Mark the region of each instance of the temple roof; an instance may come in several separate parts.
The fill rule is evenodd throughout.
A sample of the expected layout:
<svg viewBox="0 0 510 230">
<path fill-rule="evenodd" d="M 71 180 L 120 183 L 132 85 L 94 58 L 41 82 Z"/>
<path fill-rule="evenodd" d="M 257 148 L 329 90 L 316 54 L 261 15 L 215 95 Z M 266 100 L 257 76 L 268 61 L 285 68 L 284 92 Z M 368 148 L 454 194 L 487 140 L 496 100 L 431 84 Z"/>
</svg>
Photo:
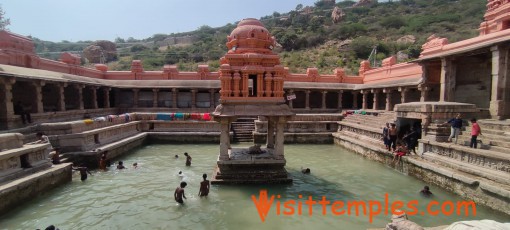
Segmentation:
<svg viewBox="0 0 510 230">
<path fill-rule="evenodd" d="M 220 87 L 220 80 L 113 80 L 93 78 L 45 70 L 28 68 L 0 64 L 0 76 L 9 76 L 29 79 L 68 83 L 84 84 L 101 86 L 123 88 L 199 88 L 211 88 L 216 89 Z"/>
<path fill-rule="evenodd" d="M 496 45 L 500 43 L 509 42 L 510 30 L 501 30 L 503 31 L 495 32 L 490 34 L 484 35 L 469 39 L 453 43 L 444 45 L 436 51 L 417 59 L 410 62 L 419 62 L 427 60 L 437 59 L 443 57 L 466 53 L 480 49 L 487 48 Z"/>
</svg>

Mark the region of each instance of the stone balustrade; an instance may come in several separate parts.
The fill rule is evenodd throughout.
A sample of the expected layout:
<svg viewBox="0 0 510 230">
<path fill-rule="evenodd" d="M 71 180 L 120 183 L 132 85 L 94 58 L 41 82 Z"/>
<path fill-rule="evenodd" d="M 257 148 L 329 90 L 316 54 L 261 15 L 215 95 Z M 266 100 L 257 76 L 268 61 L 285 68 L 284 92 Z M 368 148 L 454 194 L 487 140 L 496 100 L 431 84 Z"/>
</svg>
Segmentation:
<svg viewBox="0 0 510 230">
<path fill-rule="evenodd" d="M 54 136 L 51 141 L 57 146 L 61 147 L 63 152 L 76 151 L 89 151 L 94 149 L 100 146 L 120 140 L 131 136 L 140 132 L 140 121 L 134 121 L 126 123 L 115 125 L 110 126 L 91 130 L 79 133 Z"/>
<path fill-rule="evenodd" d="M 373 141 L 380 142 L 382 145 L 382 140 L 383 136 L 382 133 L 382 129 L 364 126 L 364 125 L 355 124 L 347 122 L 338 122 L 338 132 L 342 132 L 344 133 L 346 132 L 351 133 L 355 135 L 358 135 L 371 138 Z"/>
<path fill-rule="evenodd" d="M 329 132 L 331 133 L 336 131 L 338 127 L 337 121 L 288 121 L 284 127 L 284 132 L 289 133 L 310 133 Z M 267 121 L 255 121 L 255 131 L 261 133 L 267 133 Z"/>
<path fill-rule="evenodd" d="M 48 148 L 49 144 L 35 144 L 31 145 L 23 145 L 20 147 L 7 150 L 0 152 L 0 183 L 14 179 L 22 176 L 51 166 L 51 164 L 48 158 L 49 153 Z"/>
<path fill-rule="evenodd" d="M 0 134 L 0 151 L 3 151 L 12 149 L 19 148 L 23 146 L 23 140 L 24 138 L 22 134 L 18 133 L 7 133 L 5 134 Z"/>
<path fill-rule="evenodd" d="M 423 152 L 431 154 L 437 154 L 441 156 L 449 158 L 456 161 L 462 162 L 492 170 L 505 172 L 510 174 L 510 159 L 506 153 L 502 153 L 486 150 L 474 149 L 467 147 L 457 145 L 453 145 L 450 143 L 442 143 L 433 141 L 423 140 L 419 140 L 420 144 L 420 148 Z"/>
<path fill-rule="evenodd" d="M 174 121 L 170 122 L 162 121 L 148 121 L 149 127 L 148 131 L 155 132 L 216 132 L 220 133 L 220 123 L 213 121 Z"/>
<path fill-rule="evenodd" d="M 119 115 L 121 116 L 115 115 L 111 119 L 105 118 L 106 120 L 102 121 L 89 119 L 67 122 L 51 123 L 44 123 L 39 125 L 38 130 L 48 135 L 59 135 L 68 134 L 79 133 L 92 130 L 111 126 L 126 123 L 126 114 Z M 132 117 L 127 121 L 134 120 L 134 113 L 128 113 Z"/>
</svg>

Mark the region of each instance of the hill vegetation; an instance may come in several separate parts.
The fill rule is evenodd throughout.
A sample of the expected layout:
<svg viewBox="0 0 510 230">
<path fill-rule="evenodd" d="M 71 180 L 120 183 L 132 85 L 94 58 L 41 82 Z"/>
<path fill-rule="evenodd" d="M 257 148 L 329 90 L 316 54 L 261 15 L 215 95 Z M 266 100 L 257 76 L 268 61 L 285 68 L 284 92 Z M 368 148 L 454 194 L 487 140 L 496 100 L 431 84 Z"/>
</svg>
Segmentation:
<svg viewBox="0 0 510 230">
<path fill-rule="evenodd" d="M 281 46 L 276 49 L 284 66 L 289 67 L 291 72 L 305 72 L 307 67 L 318 67 L 321 73 L 332 73 L 334 69 L 340 67 L 345 68 L 348 74 L 356 74 L 361 60 L 368 59 L 374 47 L 377 47 L 377 54 L 372 56 L 378 62 L 387 57 L 400 53 L 404 57 L 399 60 L 404 61 L 417 57 L 426 38 L 433 34 L 447 38 L 452 42 L 478 36 L 477 28 L 483 19 L 486 1 L 482 0 L 406 0 L 383 2 L 371 1 L 372 3 L 362 6 L 355 6 L 355 1 L 344 1 L 336 3 L 326 0 L 319 0 L 312 6 L 297 5 L 294 11 L 283 13 L 276 12 L 260 19 Z M 131 60 L 142 59 L 145 70 L 161 70 L 164 64 L 177 65 L 181 71 L 195 71 L 199 64 L 208 64 L 213 72 L 219 67 L 219 60 L 226 52 L 226 37 L 236 26 L 233 22 L 222 27 L 214 28 L 203 26 L 194 31 L 175 34 L 156 34 L 149 38 L 141 40 L 116 38 L 115 42 L 117 46 L 118 60 L 108 63 L 111 70 L 130 70 Z M 34 38 L 37 51 L 47 57 L 53 58 L 61 51 L 80 51 L 93 41 L 51 43 Z M 332 13 L 335 7 L 342 9 L 343 15 L 337 22 L 333 22 Z M 396 41 L 405 35 L 409 35 L 407 41 Z"/>
</svg>

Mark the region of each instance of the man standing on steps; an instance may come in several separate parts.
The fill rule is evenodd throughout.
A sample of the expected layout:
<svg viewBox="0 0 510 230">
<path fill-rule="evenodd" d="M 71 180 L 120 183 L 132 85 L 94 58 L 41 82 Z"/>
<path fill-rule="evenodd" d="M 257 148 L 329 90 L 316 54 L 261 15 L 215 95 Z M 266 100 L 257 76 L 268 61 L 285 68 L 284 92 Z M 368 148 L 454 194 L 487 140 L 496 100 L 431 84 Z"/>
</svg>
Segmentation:
<svg viewBox="0 0 510 230">
<path fill-rule="evenodd" d="M 478 135 L 482 135 L 480 127 L 477 122 L 476 118 L 472 118 L 471 121 L 472 125 L 471 134 L 471 138 L 470 147 L 476 149 L 477 147 L 477 139 Z"/>
<path fill-rule="evenodd" d="M 455 144 L 457 144 L 458 138 L 458 136 L 462 127 L 462 124 L 463 122 L 461 118 L 461 114 L 459 113 L 457 113 L 455 118 L 453 118 L 443 124 L 443 125 L 450 124 L 451 126 L 451 133 L 448 139 L 448 143 L 449 141 L 450 143 L 455 136 Z"/>
</svg>

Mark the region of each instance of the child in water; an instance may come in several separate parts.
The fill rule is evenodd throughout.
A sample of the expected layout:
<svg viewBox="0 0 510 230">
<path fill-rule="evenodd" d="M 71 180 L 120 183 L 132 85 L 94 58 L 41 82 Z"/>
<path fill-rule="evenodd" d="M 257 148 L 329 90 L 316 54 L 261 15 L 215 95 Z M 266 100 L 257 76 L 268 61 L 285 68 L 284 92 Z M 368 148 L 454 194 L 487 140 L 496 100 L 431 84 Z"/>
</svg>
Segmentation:
<svg viewBox="0 0 510 230">
<path fill-rule="evenodd" d="M 191 162 L 192 158 L 189 156 L 187 152 L 184 153 L 184 154 L 186 157 L 186 166 L 191 166 Z"/>
<path fill-rule="evenodd" d="M 207 174 L 204 173 L 203 176 L 203 180 L 200 184 L 200 187 L 198 195 L 201 197 L 204 196 L 208 196 L 209 191 L 210 187 L 210 183 L 207 179 Z"/>
<path fill-rule="evenodd" d="M 79 166 L 81 167 L 72 167 L 73 170 L 81 172 L 80 173 L 81 177 L 81 181 L 85 181 L 87 178 L 87 173 L 91 175 L 92 175 L 88 169 L 88 168 L 84 166 Z"/>
<path fill-rule="evenodd" d="M 183 198 L 186 199 L 187 199 L 184 193 L 184 189 L 187 185 L 187 183 L 185 182 L 181 182 L 179 187 L 177 187 L 174 193 L 174 197 L 175 201 L 179 203 L 180 204 L 184 204 Z"/>
<path fill-rule="evenodd" d="M 124 166 L 122 161 L 119 161 L 117 165 L 117 169 L 122 170 L 120 169 L 125 169 L 125 166 Z"/>
</svg>

